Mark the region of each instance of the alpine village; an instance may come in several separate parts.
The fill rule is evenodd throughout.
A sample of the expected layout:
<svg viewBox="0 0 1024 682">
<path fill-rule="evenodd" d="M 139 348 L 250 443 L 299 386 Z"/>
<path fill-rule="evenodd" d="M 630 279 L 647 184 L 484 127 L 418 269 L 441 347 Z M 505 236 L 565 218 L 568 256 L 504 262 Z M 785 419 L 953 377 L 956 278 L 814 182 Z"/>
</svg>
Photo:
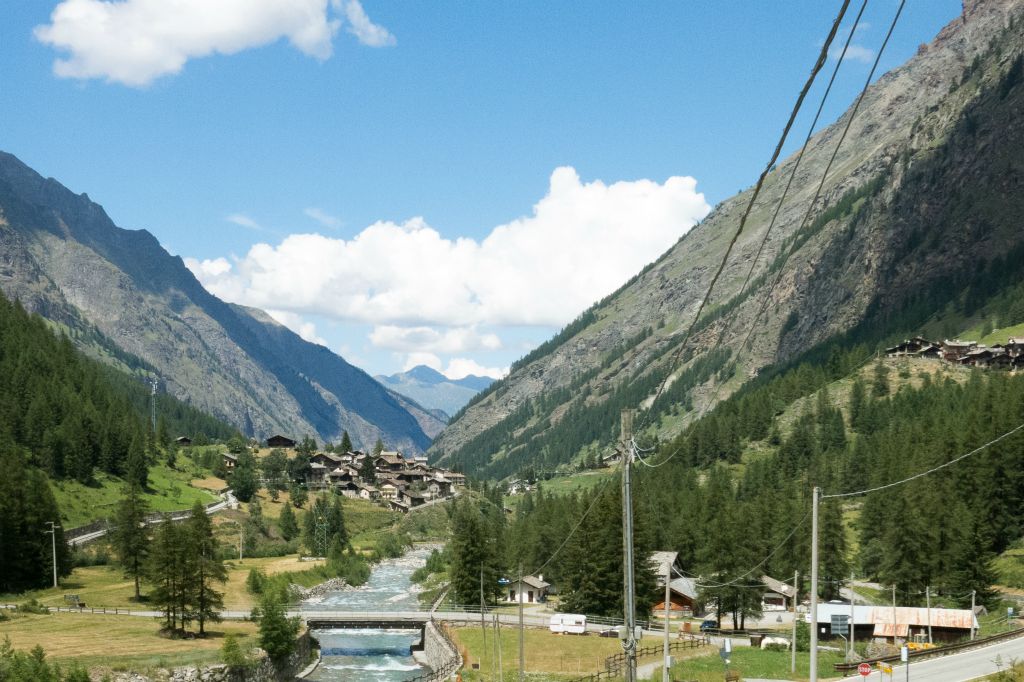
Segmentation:
<svg viewBox="0 0 1024 682">
<path fill-rule="evenodd" d="M 1024 681 L 1024 0 L 839 0 L 787 3 L 383 3 L 376 0 L 41 0 L 0 10 L 0 504 L 0 682 L 551 681 L 928 680 Z"/>
</svg>

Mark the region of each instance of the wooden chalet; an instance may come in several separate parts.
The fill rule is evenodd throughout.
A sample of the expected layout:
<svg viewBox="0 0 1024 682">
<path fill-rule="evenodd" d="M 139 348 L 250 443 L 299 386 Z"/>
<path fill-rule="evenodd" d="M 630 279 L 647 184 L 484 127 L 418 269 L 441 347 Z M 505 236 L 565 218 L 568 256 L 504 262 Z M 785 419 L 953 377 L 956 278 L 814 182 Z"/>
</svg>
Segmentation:
<svg viewBox="0 0 1024 682">
<path fill-rule="evenodd" d="M 421 491 L 416 491 L 405 489 L 399 493 L 399 500 L 407 505 L 410 509 L 425 504 L 427 501 L 427 495 Z"/>
<path fill-rule="evenodd" d="M 767 611 L 771 611 L 786 610 L 796 595 L 796 589 L 792 586 L 786 583 L 773 578 L 767 575 L 762 575 L 760 579 L 767 589 L 762 596 L 762 610 Z"/>
<path fill-rule="evenodd" d="M 978 344 L 973 341 L 964 341 L 957 339 L 951 341 L 947 339 L 941 344 L 942 348 L 942 359 L 952 362 L 957 362 L 969 352 L 975 349 Z"/>
<path fill-rule="evenodd" d="M 296 445 L 296 441 L 279 434 L 267 438 L 266 443 L 268 448 L 292 448 Z"/>
<path fill-rule="evenodd" d="M 375 486 L 360 480 L 358 480 L 353 482 L 357 489 L 357 496 L 363 499 L 372 501 L 380 498 L 380 491 Z"/>
<path fill-rule="evenodd" d="M 697 590 L 695 581 L 691 578 L 679 577 L 669 581 L 669 612 L 684 615 L 696 613 L 697 609 Z M 651 609 L 655 613 L 660 613 L 664 611 L 665 607 L 664 601 L 660 601 Z"/>
<path fill-rule="evenodd" d="M 342 457 L 336 454 L 327 452 L 319 452 L 310 457 L 310 462 L 320 464 L 332 470 L 342 465 L 343 461 Z"/>
<path fill-rule="evenodd" d="M 922 352 L 940 348 L 939 345 L 921 337 L 913 337 L 915 338 L 905 340 L 896 346 L 886 349 L 885 354 L 890 357 L 919 356 Z"/>
<path fill-rule="evenodd" d="M 374 458 L 374 463 L 375 469 L 379 472 L 397 472 L 406 469 L 406 461 L 399 452 L 382 452 Z"/>
<path fill-rule="evenodd" d="M 1005 349 L 1007 353 L 1011 358 L 1015 358 L 1024 354 L 1024 337 L 1009 337 Z"/>
<path fill-rule="evenodd" d="M 183 447 L 189 446 L 193 443 L 190 437 L 184 436 L 180 436 L 174 440 L 176 445 Z"/>
<path fill-rule="evenodd" d="M 237 466 L 238 458 L 236 454 L 230 453 L 222 453 L 222 462 L 225 468 L 229 471 L 233 470 Z"/>
<path fill-rule="evenodd" d="M 380 496 L 383 501 L 390 502 L 398 499 L 398 488 L 394 485 L 390 483 L 384 483 L 379 486 Z"/>
</svg>

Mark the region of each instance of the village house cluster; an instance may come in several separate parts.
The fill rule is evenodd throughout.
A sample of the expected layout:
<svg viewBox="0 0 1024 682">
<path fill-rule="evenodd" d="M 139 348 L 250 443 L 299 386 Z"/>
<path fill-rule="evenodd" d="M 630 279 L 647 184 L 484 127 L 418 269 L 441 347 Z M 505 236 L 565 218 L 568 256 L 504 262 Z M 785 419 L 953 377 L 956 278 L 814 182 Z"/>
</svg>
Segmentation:
<svg viewBox="0 0 1024 682">
<path fill-rule="evenodd" d="M 464 486 L 466 477 L 460 473 L 430 466 L 425 456 L 408 457 L 397 451 L 383 451 L 376 455 L 355 451 L 341 454 L 320 451 L 311 457 L 311 472 L 307 479 L 307 486 L 310 491 L 331 489 L 343 495 L 376 501 L 397 511 L 406 512 L 413 508 L 435 501 L 453 497 L 457 488 Z M 373 463 L 374 481 L 365 480 L 362 475 L 367 457 Z"/>
<path fill-rule="evenodd" d="M 976 342 L 957 339 L 938 342 L 930 341 L 921 337 L 914 337 L 886 350 L 887 357 L 913 357 L 935 359 L 966 366 L 1012 370 L 1024 369 L 1024 337 L 1010 337 L 1006 343 L 989 346 Z"/>
<path fill-rule="evenodd" d="M 402 512 L 433 502 L 455 497 L 458 489 L 465 486 L 465 474 L 430 466 L 425 456 L 408 457 L 397 451 L 383 451 L 376 455 L 355 451 L 345 453 L 317 452 L 310 457 L 310 470 L 306 477 L 305 486 L 310 492 L 331 490 L 346 497 L 365 499 Z M 265 441 L 268 448 L 293 449 L 296 445 L 295 440 L 276 434 Z M 223 453 L 224 465 L 230 471 L 237 465 L 237 457 L 229 453 Z M 373 477 L 368 476 L 367 457 L 372 463 Z"/>
</svg>

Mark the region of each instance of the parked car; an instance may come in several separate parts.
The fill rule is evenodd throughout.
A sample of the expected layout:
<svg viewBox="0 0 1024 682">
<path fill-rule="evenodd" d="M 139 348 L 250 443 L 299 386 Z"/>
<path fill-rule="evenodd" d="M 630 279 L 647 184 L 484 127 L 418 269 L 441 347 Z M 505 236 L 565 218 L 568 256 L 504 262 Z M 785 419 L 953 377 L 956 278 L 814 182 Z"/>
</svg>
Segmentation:
<svg viewBox="0 0 1024 682">
<path fill-rule="evenodd" d="M 614 638 L 618 637 L 618 628 L 607 628 L 599 632 L 599 636 L 602 637 Z"/>
<path fill-rule="evenodd" d="M 705 631 L 715 629 L 717 629 L 718 625 L 717 621 L 713 619 L 705 619 L 700 626 L 700 631 Z"/>
</svg>

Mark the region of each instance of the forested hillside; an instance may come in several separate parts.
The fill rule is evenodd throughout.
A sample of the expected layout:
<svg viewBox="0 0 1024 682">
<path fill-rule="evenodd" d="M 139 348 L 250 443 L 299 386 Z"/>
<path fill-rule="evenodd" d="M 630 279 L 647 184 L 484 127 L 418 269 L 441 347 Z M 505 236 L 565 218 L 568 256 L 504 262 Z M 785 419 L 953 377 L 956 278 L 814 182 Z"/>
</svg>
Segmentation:
<svg viewBox="0 0 1024 682">
<path fill-rule="evenodd" d="M 616 440 L 618 414 L 623 407 L 640 410 L 640 435 L 647 441 L 672 439 L 698 417 L 750 381 L 801 359 L 828 361 L 831 347 L 851 353 L 859 343 L 865 353 L 914 334 L 951 335 L 976 323 L 983 310 L 1001 297 L 1003 312 L 1012 318 L 1020 299 L 1009 292 L 1024 278 L 1024 232 L 1019 227 L 1024 208 L 1024 2 L 977 0 L 905 65 L 888 73 L 869 88 L 855 118 L 851 111 L 812 138 L 785 203 L 779 201 L 796 156 L 779 163 L 771 172 L 703 313 L 695 320 L 697 308 L 750 199 L 749 190 L 725 201 L 661 258 L 513 366 L 511 374 L 481 394 L 453 420 L 431 448 L 433 457 L 481 477 L 502 479 L 530 469 L 568 468 L 609 450 Z M 824 170 L 833 151 L 838 159 L 828 174 Z M 848 122 L 851 130 L 841 146 L 836 145 Z"/>
<path fill-rule="evenodd" d="M 205 435 L 220 438 L 237 433 L 232 428 L 166 395 L 159 400 L 160 422 L 156 433 L 150 427 L 150 386 L 79 354 L 65 335 L 57 336 L 47 322 L 0 296 L 0 554 L 0 592 L 16 591 L 49 582 L 52 540 L 44 533 L 51 521 L 60 525 L 61 514 L 47 480 L 73 479 L 89 485 L 99 471 L 146 486 L 147 470 L 153 462 L 158 434 Z M 57 529 L 58 567 L 61 575 L 71 571 L 63 538 L 63 529 Z"/>
</svg>

